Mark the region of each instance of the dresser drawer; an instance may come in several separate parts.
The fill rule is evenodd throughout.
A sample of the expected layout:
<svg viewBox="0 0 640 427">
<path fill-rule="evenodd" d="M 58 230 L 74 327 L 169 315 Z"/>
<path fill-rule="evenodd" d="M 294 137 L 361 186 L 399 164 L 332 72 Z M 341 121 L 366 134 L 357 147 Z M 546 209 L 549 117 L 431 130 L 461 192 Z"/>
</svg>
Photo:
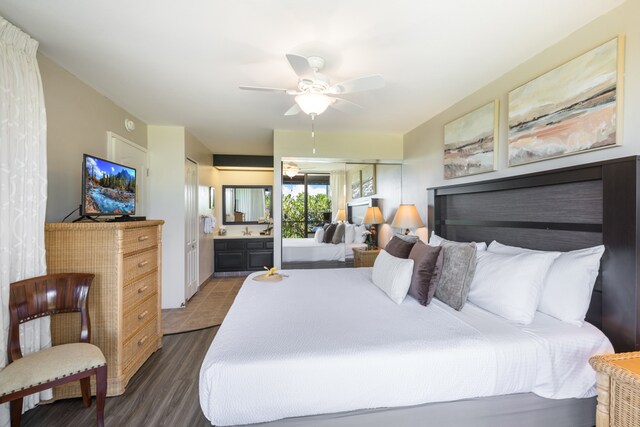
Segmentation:
<svg viewBox="0 0 640 427">
<path fill-rule="evenodd" d="M 246 249 L 251 250 L 260 249 L 264 249 L 264 244 L 265 242 L 257 240 L 253 240 L 255 241 L 248 241 L 246 245 Z"/>
<path fill-rule="evenodd" d="M 152 294 L 157 292 L 158 273 L 152 273 L 145 276 L 141 279 L 135 282 L 131 283 L 124 287 L 123 294 L 123 311 L 126 313 L 146 299 Z"/>
<path fill-rule="evenodd" d="M 142 228 L 124 229 L 123 244 L 123 250 L 125 254 L 139 251 L 157 246 L 157 227 L 144 227 Z"/>
<path fill-rule="evenodd" d="M 124 342 L 123 347 L 123 366 L 126 368 L 136 357 L 140 352 L 145 350 L 152 343 L 156 342 L 158 333 L 157 326 L 157 317 L 154 315 L 147 325 L 134 335 Z"/>
<path fill-rule="evenodd" d="M 219 239 L 214 241 L 214 246 L 215 250 L 240 250 L 244 249 L 246 242 L 244 239 Z"/>
<path fill-rule="evenodd" d="M 124 285 L 129 284 L 139 277 L 156 269 L 157 267 L 157 258 L 158 254 L 157 249 L 152 249 L 141 253 L 125 257 L 124 260 Z"/>
<path fill-rule="evenodd" d="M 135 333 L 137 331 L 151 319 L 156 317 L 157 309 L 157 294 L 155 294 L 131 309 L 130 311 L 124 313 L 123 328 L 122 330 L 125 340 Z"/>
</svg>

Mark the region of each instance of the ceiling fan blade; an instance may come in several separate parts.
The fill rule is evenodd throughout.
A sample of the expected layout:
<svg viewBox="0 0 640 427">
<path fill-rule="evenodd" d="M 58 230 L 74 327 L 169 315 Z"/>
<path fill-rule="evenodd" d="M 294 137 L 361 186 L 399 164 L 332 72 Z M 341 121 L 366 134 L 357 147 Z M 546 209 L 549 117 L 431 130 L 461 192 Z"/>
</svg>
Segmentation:
<svg viewBox="0 0 640 427">
<path fill-rule="evenodd" d="M 331 98 L 333 101 L 330 106 L 342 112 L 349 113 L 356 113 L 362 110 L 364 108 L 359 105 L 350 101 L 344 99 L 338 98 Z"/>
<path fill-rule="evenodd" d="M 377 73 L 373 75 L 365 76 L 345 81 L 332 86 L 328 91 L 331 94 L 342 94 L 377 89 L 384 87 L 386 83 L 383 77 Z"/>
<path fill-rule="evenodd" d="M 302 111 L 298 104 L 296 103 L 289 109 L 283 114 L 286 116 L 290 116 L 299 114 Z"/>
<path fill-rule="evenodd" d="M 247 90 L 257 91 L 274 92 L 279 92 L 286 93 L 290 90 L 286 89 L 278 88 L 265 87 L 249 86 L 239 86 L 240 89 Z"/>
<path fill-rule="evenodd" d="M 302 79 L 315 80 L 315 73 L 309 64 L 307 58 L 299 55 L 291 54 L 286 54 L 286 57 L 290 65 L 296 74 Z"/>
</svg>

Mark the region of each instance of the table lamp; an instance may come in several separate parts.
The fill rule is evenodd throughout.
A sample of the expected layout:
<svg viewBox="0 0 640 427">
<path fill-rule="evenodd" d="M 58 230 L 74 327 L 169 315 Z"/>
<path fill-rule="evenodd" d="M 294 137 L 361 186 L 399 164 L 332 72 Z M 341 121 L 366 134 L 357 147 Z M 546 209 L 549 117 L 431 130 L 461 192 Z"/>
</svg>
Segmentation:
<svg viewBox="0 0 640 427">
<path fill-rule="evenodd" d="M 405 229 L 405 235 L 409 235 L 410 229 L 414 229 L 424 227 L 424 223 L 422 221 L 414 204 L 401 204 L 398 209 L 391 225 L 393 227 Z"/>
<path fill-rule="evenodd" d="M 376 207 L 368 207 L 365 213 L 363 221 L 364 224 L 371 225 L 370 232 L 371 230 L 371 236 L 374 247 L 378 247 L 378 238 L 376 229 L 376 225 L 384 223 L 384 218 L 381 211 L 379 207 L 375 206 Z"/>
<path fill-rule="evenodd" d="M 344 222 L 346 219 L 345 210 L 343 209 L 338 209 L 337 213 L 334 219 L 335 222 Z"/>
</svg>

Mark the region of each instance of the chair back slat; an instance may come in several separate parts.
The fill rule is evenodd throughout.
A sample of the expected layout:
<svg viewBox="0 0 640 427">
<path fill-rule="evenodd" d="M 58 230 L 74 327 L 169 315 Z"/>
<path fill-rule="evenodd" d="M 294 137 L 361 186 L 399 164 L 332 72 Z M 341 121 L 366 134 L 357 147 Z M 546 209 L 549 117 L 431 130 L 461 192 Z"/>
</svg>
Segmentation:
<svg viewBox="0 0 640 427">
<path fill-rule="evenodd" d="M 19 339 L 19 325 L 31 320 L 60 313 L 81 312 L 81 325 L 80 342 L 90 342 L 90 322 L 87 304 L 87 299 L 90 286 L 95 276 L 91 274 L 81 273 L 61 273 L 42 276 L 15 282 L 10 285 L 9 298 L 10 317 L 8 350 L 9 354 L 9 363 L 22 357 Z"/>
</svg>

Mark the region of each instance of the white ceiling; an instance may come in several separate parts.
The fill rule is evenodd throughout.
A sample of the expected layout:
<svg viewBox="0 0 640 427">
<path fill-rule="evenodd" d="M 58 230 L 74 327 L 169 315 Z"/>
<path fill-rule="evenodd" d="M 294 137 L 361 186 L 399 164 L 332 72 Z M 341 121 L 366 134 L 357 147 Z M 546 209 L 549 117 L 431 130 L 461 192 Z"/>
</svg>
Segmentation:
<svg viewBox="0 0 640 427">
<path fill-rule="evenodd" d="M 0 14 L 40 41 L 40 51 L 128 111 L 150 124 L 183 125 L 216 153 L 272 154 L 272 129 L 309 130 L 310 118 L 304 115 L 286 117 L 282 115 L 294 102 L 286 94 L 240 91 L 238 85 L 252 85 L 293 88 L 298 80 L 283 56 L 287 53 L 322 56 L 328 61 L 324 71 L 334 83 L 372 73 L 381 73 L 388 83 L 384 89 L 343 96 L 366 107 L 361 113 L 348 115 L 330 109 L 316 119 L 316 131 L 356 131 L 398 133 L 407 132 L 605 12 L 624 2 L 624 0 L 406 0 L 384 1 L 362 0 L 187 0 L 183 1 L 167 0 L 0 0 Z"/>
</svg>

